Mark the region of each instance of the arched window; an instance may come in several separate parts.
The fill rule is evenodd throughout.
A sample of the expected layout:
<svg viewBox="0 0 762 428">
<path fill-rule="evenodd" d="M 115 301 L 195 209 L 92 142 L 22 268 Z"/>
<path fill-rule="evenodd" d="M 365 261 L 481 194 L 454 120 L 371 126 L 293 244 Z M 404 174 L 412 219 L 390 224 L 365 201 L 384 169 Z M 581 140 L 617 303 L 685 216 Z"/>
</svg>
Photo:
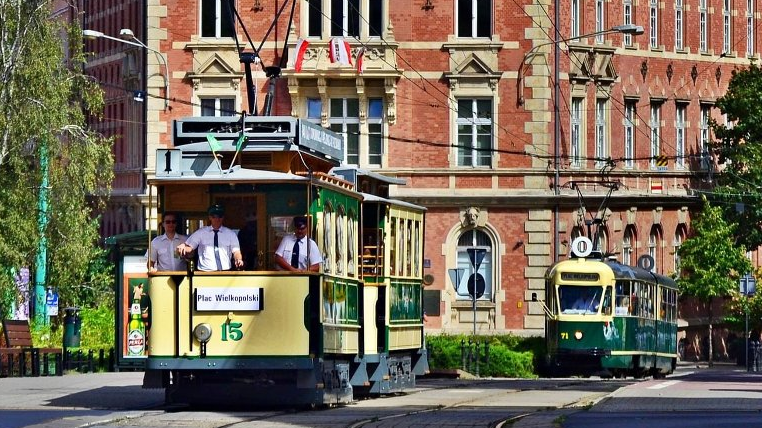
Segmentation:
<svg viewBox="0 0 762 428">
<path fill-rule="evenodd" d="M 457 285 L 458 288 L 457 299 L 462 300 L 470 300 L 471 297 L 468 292 L 468 287 L 469 279 L 476 273 L 480 274 L 484 280 L 485 287 L 484 294 L 477 300 L 482 300 L 491 301 L 493 297 L 493 270 L 494 262 L 493 258 L 495 255 L 492 242 L 488 235 L 482 231 L 477 229 L 463 231 L 463 233 L 458 240 L 457 253 L 457 269 L 463 269 L 463 273 L 462 277 Z M 477 272 L 475 272 L 468 253 L 469 249 L 485 250 L 484 257 L 480 264 Z"/>
<path fill-rule="evenodd" d="M 629 266 L 633 266 L 634 245 L 636 240 L 635 233 L 635 228 L 631 225 L 625 229 L 623 238 L 622 249 L 622 263 Z"/>
<path fill-rule="evenodd" d="M 659 272 L 659 261 L 660 261 L 658 252 L 661 245 L 661 233 L 660 229 L 658 225 L 654 225 L 651 229 L 649 236 L 648 247 L 649 255 L 653 258 L 654 262 L 653 266 L 651 270 L 653 273 Z"/>
<path fill-rule="evenodd" d="M 679 277 L 681 269 L 681 261 L 679 253 L 680 248 L 685 239 L 687 233 L 686 229 L 685 224 L 679 224 L 676 229 L 674 237 L 674 254 L 673 252 L 674 260 L 674 270 Z"/>
<path fill-rule="evenodd" d="M 608 251 L 608 231 L 606 227 L 600 225 L 597 232 L 598 244 L 598 248 L 601 253 L 605 255 Z"/>
<path fill-rule="evenodd" d="M 576 227 L 573 227 L 570 234 L 571 240 L 572 241 L 578 237 L 586 235 L 585 234 L 583 228 L 578 226 L 574 226 Z"/>
</svg>

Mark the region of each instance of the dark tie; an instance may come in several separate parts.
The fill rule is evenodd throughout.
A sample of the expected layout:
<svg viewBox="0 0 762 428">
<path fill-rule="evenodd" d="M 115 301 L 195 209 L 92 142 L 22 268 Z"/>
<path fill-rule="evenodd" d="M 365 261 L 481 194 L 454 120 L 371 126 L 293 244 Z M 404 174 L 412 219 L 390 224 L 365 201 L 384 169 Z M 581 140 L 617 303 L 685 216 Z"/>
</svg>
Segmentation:
<svg viewBox="0 0 762 428">
<path fill-rule="evenodd" d="M 297 239 L 294 244 L 292 251 L 291 264 L 291 266 L 297 269 L 299 268 L 299 244 L 300 240 L 298 239 Z"/>
<path fill-rule="evenodd" d="M 223 270 L 219 253 L 219 247 L 218 234 L 219 230 L 213 230 L 214 232 L 214 247 L 215 259 L 218 271 L 222 271 Z"/>
</svg>

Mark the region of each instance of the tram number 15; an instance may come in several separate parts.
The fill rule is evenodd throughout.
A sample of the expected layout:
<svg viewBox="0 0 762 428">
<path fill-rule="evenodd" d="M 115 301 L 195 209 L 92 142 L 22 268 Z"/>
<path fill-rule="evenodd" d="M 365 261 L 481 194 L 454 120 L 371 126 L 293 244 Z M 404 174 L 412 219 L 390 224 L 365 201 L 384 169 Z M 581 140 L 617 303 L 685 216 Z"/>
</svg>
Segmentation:
<svg viewBox="0 0 762 428">
<path fill-rule="evenodd" d="M 568 340 L 569 338 L 569 333 L 567 332 L 560 332 L 560 338 L 563 340 Z"/>
<path fill-rule="evenodd" d="M 221 325 L 222 332 L 221 337 L 221 341 L 229 341 L 227 340 L 237 341 L 241 340 L 243 336 L 243 332 L 241 331 L 242 323 L 238 322 L 226 322 Z"/>
</svg>

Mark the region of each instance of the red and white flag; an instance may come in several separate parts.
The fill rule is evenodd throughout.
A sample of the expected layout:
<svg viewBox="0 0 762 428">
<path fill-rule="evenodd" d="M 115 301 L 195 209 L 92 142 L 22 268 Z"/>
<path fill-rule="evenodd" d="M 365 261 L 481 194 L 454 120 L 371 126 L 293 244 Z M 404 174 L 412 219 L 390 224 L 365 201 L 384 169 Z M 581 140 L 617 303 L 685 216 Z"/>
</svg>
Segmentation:
<svg viewBox="0 0 762 428">
<path fill-rule="evenodd" d="M 295 53 L 294 68 L 296 72 L 300 72 L 302 67 L 303 59 L 309 43 L 308 41 L 303 39 L 299 39 L 296 44 Z"/>
<path fill-rule="evenodd" d="M 350 45 L 342 38 L 339 37 L 331 39 L 330 44 L 330 49 L 329 56 L 331 63 L 337 63 L 345 65 L 352 65 L 350 50 Z"/>
<path fill-rule="evenodd" d="M 363 74 L 365 68 L 364 59 L 364 55 L 367 49 L 363 46 L 358 50 L 356 60 L 356 64 L 357 70 L 359 74 Z"/>
</svg>

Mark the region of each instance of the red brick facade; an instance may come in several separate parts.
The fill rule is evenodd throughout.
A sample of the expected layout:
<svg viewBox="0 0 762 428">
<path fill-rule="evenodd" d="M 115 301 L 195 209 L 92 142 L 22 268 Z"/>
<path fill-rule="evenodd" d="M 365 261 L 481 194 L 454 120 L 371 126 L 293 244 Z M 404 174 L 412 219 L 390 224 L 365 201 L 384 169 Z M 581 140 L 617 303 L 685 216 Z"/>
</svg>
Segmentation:
<svg viewBox="0 0 762 428">
<path fill-rule="evenodd" d="M 274 114 L 306 116 L 309 103 L 320 102 L 323 126 L 342 126 L 349 118 L 332 115 L 331 100 L 358 99 L 360 114 L 351 118 L 359 127 L 359 165 L 407 180 L 408 185 L 393 188 L 393 196 L 428 207 L 425 253 L 433 283 L 426 288 L 430 306 L 427 326 L 432 331 L 467 332 L 473 327 L 471 301 L 457 296 L 449 273 L 463 258 L 467 240 L 488 249 L 490 296 L 477 302 L 477 329 L 483 333 L 543 334 L 543 310 L 531 300 L 532 293 L 543 294 L 545 269 L 558 257 L 565 257 L 574 233 L 586 233 L 585 219 L 603 218 L 606 250 L 621 258 L 628 254 L 632 263 L 643 254 L 655 255 L 657 271 L 668 274 L 675 270 L 674 251 L 687 235 L 691 211 L 697 207 L 699 191 L 709 188 L 710 169 L 702 163 L 702 113 L 721 119 L 711 104 L 724 93 L 734 67 L 746 65 L 746 2 L 732 2 L 732 51 L 722 57 L 724 8 L 721 0 L 686 0 L 655 3 L 657 21 L 651 23 L 651 2 L 577 0 L 579 15 L 572 19 L 572 0 L 560 1 L 559 39 L 572 39 L 572 21 L 579 22 L 578 36 L 625 23 L 625 6 L 630 7 L 630 21 L 646 30 L 625 47 L 624 34 L 605 33 L 600 44 L 593 35 L 554 44 L 553 2 L 465 0 L 423 2 L 406 0 L 359 0 L 359 37 L 346 36 L 354 58 L 364 46 L 366 70 L 361 74 L 352 66 L 329 63 L 327 49 L 331 34 L 332 1 L 298 1 L 290 34 L 286 10 L 260 53 L 263 65 L 273 64 L 287 38 L 291 56 L 298 38 L 310 40 L 301 71 L 295 72 L 291 58 L 277 86 Z M 201 37 L 201 1 L 191 0 L 148 0 L 146 44 L 166 55 L 170 68 L 170 108 L 165 111 L 160 103 L 149 104 L 146 173 L 152 174 L 154 149 L 170 142 L 170 123 L 175 118 L 200 114 L 201 99 L 232 96 L 237 112 L 247 108 L 243 71 L 232 37 Z M 235 2 L 256 47 L 260 44 L 282 2 Z M 383 101 L 381 165 L 374 163 L 368 138 L 373 118 L 366 115 L 372 99 Z M 268 85 L 262 69 L 255 68 L 260 108 Z M 706 50 L 700 48 L 699 23 L 701 11 L 706 11 Z M 677 15 L 682 16 L 683 48 L 675 47 Z M 309 5 L 320 5 L 321 27 L 310 21 Z M 621 183 L 603 206 L 608 190 L 603 182 Z M 553 46 L 560 47 L 558 70 L 554 68 Z M 633 137 L 632 154 L 625 149 L 628 129 Z M 382 37 L 368 37 L 375 22 Z M 244 31 L 237 25 L 238 40 L 246 44 Z M 554 107 L 558 107 L 559 131 L 556 135 Z M 557 70 L 560 97 L 553 96 Z M 656 28 L 655 46 L 651 48 L 651 28 Z M 148 92 L 163 93 L 154 83 Z M 374 21 L 374 11 L 381 9 L 381 19 Z M 476 11 L 473 22 L 463 16 Z M 310 28 L 322 28 L 319 34 L 310 34 Z M 119 31 L 117 25 L 99 30 Z M 578 189 L 585 203 L 580 207 Z"/>
</svg>

